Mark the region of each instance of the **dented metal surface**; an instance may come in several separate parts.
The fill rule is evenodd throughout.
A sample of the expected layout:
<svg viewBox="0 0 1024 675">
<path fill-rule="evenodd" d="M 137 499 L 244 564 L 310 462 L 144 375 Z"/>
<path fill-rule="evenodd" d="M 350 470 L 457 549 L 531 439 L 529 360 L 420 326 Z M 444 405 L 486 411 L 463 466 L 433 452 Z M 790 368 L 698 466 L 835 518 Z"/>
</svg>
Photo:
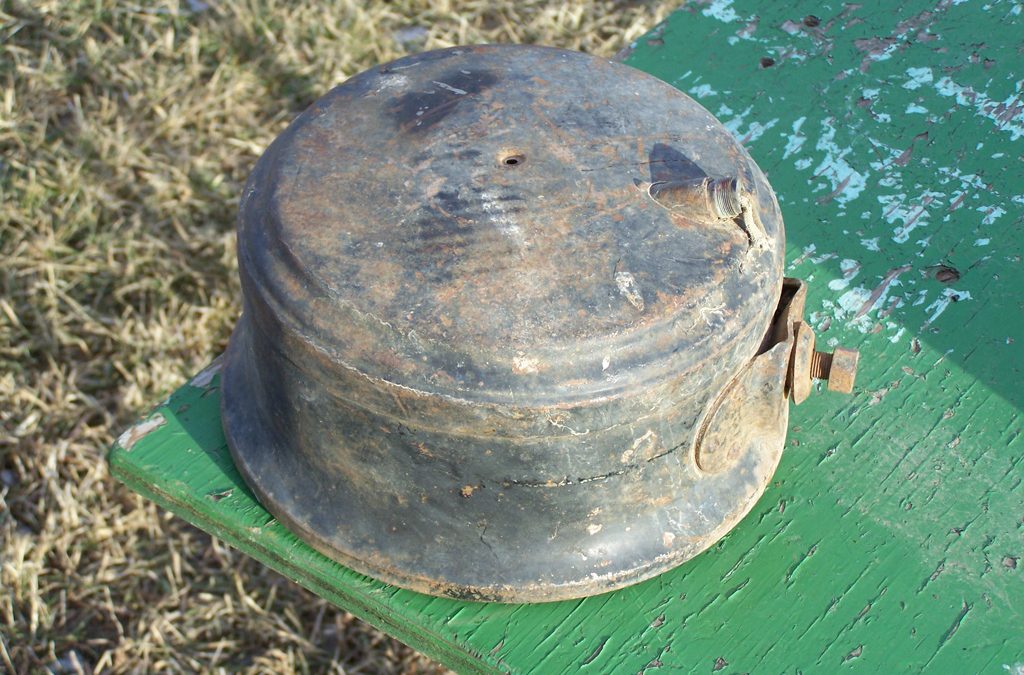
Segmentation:
<svg viewBox="0 0 1024 675">
<path fill-rule="evenodd" d="M 267 509 L 324 554 L 366 574 L 425 593 L 483 600 L 544 601 L 591 595 L 649 578 L 692 557 L 721 537 L 752 507 L 779 462 L 785 431 L 802 286 L 793 281 L 783 293 L 783 224 L 773 193 L 749 155 L 704 108 L 665 83 L 617 63 L 563 50 L 521 46 L 480 46 L 421 53 L 360 74 L 333 90 L 293 122 L 260 159 L 243 194 L 237 235 L 245 312 L 232 337 L 222 377 L 225 433 L 238 467 Z"/>
</svg>

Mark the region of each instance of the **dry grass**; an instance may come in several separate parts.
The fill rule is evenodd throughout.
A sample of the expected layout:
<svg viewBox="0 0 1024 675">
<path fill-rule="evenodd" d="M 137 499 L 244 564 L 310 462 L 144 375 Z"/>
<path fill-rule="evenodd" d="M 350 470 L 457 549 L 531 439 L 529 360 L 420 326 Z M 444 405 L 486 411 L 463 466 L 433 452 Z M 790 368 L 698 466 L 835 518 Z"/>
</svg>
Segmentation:
<svg viewBox="0 0 1024 675">
<path fill-rule="evenodd" d="M 103 458 L 113 434 L 221 351 L 239 310 L 232 224 L 240 186 L 259 153 L 290 119 L 333 85 L 369 66 L 416 50 L 480 42 L 538 42 L 610 55 L 662 19 L 673 2 L 412 1 L 360 3 L 336 0 L 315 6 L 256 0 L 168 2 L 0 2 L 0 543 L 0 670 L 71 672 L 108 671 L 408 672 L 437 670 L 431 662 L 138 497 L 111 479 Z"/>
</svg>

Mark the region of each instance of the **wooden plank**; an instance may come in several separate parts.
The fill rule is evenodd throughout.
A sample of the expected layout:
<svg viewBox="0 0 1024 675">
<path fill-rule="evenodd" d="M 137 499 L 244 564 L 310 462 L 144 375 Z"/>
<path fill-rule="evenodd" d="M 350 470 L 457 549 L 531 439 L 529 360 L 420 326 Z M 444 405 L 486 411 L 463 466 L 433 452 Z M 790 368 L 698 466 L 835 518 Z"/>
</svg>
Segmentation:
<svg viewBox="0 0 1024 675">
<path fill-rule="evenodd" d="M 538 605 L 477 604 L 432 598 L 382 585 L 332 563 L 296 540 L 256 503 L 230 463 L 219 425 L 217 375 L 204 373 L 154 411 L 164 421 L 139 438 L 128 434 L 109 456 L 115 474 L 141 493 L 425 653 L 464 672 L 638 672 L 646 669 L 747 671 L 936 669 L 951 672 L 1001 672 L 1024 668 L 1024 501 L 1021 426 L 1024 305 L 1021 232 L 1024 208 L 1024 60 L 1017 44 L 1024 28 L 1021 5 L 939 2 L 771 5 L 715 0 L 687 7 L 638 44 L 627 61 L 691 93 L 742 138 L 775 187 L 787 222 L 789 274 L 810 280 L 808 307 L 821 341 L 860 347 L 863 357 L 855 396 L 819 395 L 792 411 L 787 451 L 772 486 L 740 527 L 706 553 L 671 573 L 619 592 L 582 600 Z"/>
</svg>

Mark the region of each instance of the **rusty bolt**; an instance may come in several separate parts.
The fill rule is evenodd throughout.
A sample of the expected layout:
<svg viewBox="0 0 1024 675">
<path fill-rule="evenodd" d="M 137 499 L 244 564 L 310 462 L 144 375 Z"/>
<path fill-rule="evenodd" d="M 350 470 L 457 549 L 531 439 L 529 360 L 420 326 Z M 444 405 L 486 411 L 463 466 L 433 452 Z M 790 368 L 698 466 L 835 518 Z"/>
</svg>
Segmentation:
<svg viewBox="0 0 1024 675">
<path fill-rule="evenodd" d="M 799 404 L 809 396 L 813 379 L 822 379 L 828 382 L 828 390 L 843 393 L 851 393 L 856 373 L 859 351 L 840 347 L 832 353 L 823 352 L 815 350 L 815 337 L 810 325 L 798 320 L 794 325 L 794 345 L 789 367 L 790 392 L 794 403 Z"/>
<path fill-rule="evenodd" d="M 708 187 L 711 204 L 711 210 L 718 219 L 729 219 L 737 217 L 742 212 L 742 206 L 740 200 L 740 190 L 738 180 L 734 178 L 721 178 L 710 182 Z"/>
<path fill-rule="evenodd" d="M 742 213 L 742 187 L 738 178 L 728 177 L 713 179 L 706 176 L 700 178 L 674 181 L 662 181 L 648 183 L 635 179 L 634 184 L 639 188 L 646 191 L 651 198 L 674 214 L 702 221 L 712 218 L 720 220 L 734 219 Z"/>
<path fill-rule="evenodd" d="M 815 379 L 823 379 L 828 381 L 828 390 L 843 393 L 852 393 L 859 357 L 859 351 L 846 348 L 838 347 L 832 354 L 815 351 L 811 358 L 810 369 L 810 376 Z"/>
</svg>

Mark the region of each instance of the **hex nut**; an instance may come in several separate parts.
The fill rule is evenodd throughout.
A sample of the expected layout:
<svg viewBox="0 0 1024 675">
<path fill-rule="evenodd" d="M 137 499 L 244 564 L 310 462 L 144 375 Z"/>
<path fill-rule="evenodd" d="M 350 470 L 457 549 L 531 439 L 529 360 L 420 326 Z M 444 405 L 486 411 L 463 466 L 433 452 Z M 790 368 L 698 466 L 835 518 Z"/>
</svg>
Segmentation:
<svg viewBox="0 0 1024 675">
<path fill-rule="evenodd" d="M 859 351 L 838 346 L 833 352 L 828 377 L 828 390 L 843 393 L 852 393 L 859 359 Z"/>
</svg>

